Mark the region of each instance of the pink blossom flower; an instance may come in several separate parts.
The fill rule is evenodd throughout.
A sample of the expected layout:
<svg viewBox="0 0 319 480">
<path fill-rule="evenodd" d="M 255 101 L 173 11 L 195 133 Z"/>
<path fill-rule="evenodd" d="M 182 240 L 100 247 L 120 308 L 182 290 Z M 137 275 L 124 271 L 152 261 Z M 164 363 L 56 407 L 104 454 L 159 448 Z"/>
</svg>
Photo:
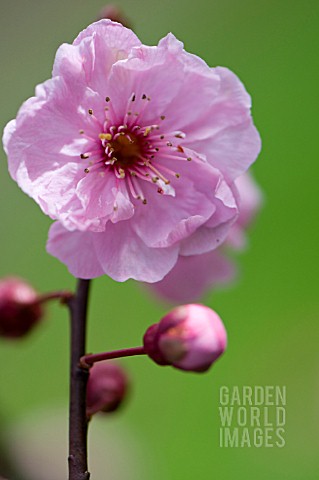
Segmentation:
<svg viewBox="0 0 319 480">
<path fill-rule="evenodd" d="M 146 353 L 157 363 L 161 365 L 171 365 L 176 368 L 188 371 L 201 372 L 206 371 L 220 356 L 225 350 L 227 343 L 227 336 L 225 328 L 219 316 L 211 309 L 202 305 L 190 304 L 175 308 L 170 312 L 157 324 L 150 326 L 144 337 L 144 348 Z"/>
<path fill-rule="evenodd" d="M 132 32 L 121 25 L 102 19 L 79 34 L 72 45 L 64 44 L 58 50 L 53 69 L 53 78 L 36 87 L 36 95 L 23 104 L 16 119 L 7 124 L 4 134 L 4 145 L 9 161 L 9 171 L 20 187 L 38 203 L 45 214 L 58 221 L 50 228 L 47 250 L 66 264 L 73 275 L 83 278 L 92 278 L 106 274 L 119 281 L 131 278 L 148 282 L 160 281 L 173 267 L 179 255 L 195 255 L 210 251 L 222 243 L 239 211 L 231 183 L 251 165 L 260 150 L 260 140 L 250 115 L 250 98 L 238 78 L 226 68 L 209 68 L 201 59 L 184 51 L 183 45 L 170 33 L 155 47 L 144 46 Z"/>
<path fill-rule="evenodd" d="M 234 279 L 236 272 L 236 267 L 233 261 L 227 258 L 227 249 L 243 250 L 247 244 L 246 230 L 260 207 L 262 199 L 261 191 L 251 175 L 247 173 L 237 178 L 235 184 L 238 190 L 240 213 L 236 221 L 232 226 L 226 239 L 223 245 L 217 249 L 201 255 L 179 256 L 178 261 L 170 272 L 160 281 L 149 285 L 156 295 L 172 303 L 178 304 L 189 301 L 195 301 L 202 297 L 204 293 L 218 285 L 226 284 Z"/>
</svg>

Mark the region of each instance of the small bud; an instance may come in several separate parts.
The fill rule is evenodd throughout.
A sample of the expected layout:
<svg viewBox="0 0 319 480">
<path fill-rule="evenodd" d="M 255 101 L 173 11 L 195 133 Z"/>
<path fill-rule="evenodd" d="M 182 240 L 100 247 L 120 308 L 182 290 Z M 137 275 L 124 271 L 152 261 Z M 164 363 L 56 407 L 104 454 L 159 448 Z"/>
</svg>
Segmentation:
<svg viewBox="0 0 319 480">
<path fill-rule="evenodd" d="M 157 324 L 151 326 L 146 332 L 144 336 L 144 348 L 146 353 L 157 363 L 161 365 L 170 365 L 182 370 L 198 372 L 204 372 L 212 365 L 225 350 L 227 342 L 227 336 L 225 328 L 219 316 L 212 310 L 206 306 L 194 304 L 179 306 L 171 311 Z"/>
<path fill-rule="evenodd" d="M 90 370 L 90 374 L 87 386 L 87 405 L 86 412 L 88 419 L 95 413 L 99 412 L 104 412 L 106 413 L 115 411 L 122 403 L 126 395 L 128 386 L 128 380 L 126 374 L 120 366 L 114 363 L 108 362 L 110 361 L 96 362 Z"/>
<path fill-rule="evenodd" d="M 11 277 L 0 280 L 0 336 L 12 338 L 17 338 L 26 335 L 41 318 L 43 315 L 43 310 L 39 302 L 37 302 L 38 296 L 37 292 L 26 282 L 18 278 Z"/>
<path fill-rule="evenodd" d="M 98 20 L 106 18 L 119 23 L 128 28 L 132 28 L 131 23 L 120 8 L 114 5 L 108 5 L 101 9 L 98 19 Z"/>
</svg>

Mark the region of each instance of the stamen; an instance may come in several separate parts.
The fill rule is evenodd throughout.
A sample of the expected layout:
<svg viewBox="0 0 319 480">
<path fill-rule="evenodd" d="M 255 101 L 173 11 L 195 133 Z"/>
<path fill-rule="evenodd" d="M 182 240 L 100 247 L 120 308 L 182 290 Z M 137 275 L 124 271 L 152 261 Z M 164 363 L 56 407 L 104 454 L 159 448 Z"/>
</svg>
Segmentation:
<svg viewBox="0 0 319 480">
<path fill-rule="evenodd" d="M 167 173 L 176 177 L 176 178 L 180 178 L 180 174 L 170 169 L 163 165 L 160 166 L 160 167 L 162 171 L 166 172 Z"/>
<path fill-rule="evenodd" d="M 88 109 L 88 113 L 90 116 L 99 126 L 101 129 L 101 125 L 99 121 L 95 115 L 94 114 L 93 109 L 89 108 L 91 109 Z"/>
<path fill-rule="evenodd" d="M 100 133 L 99 136 L 100 139 L 103 140 L 110 140 L 112 139 L 112 135 L 108 133 Z"/>
<path fill-rule="evenodd" d="M 146 161 L 144 164 L 146 166 L 158 176 L 159 178 L 163 180 L 166 185 L 170 184 L 170 181 L 162 175 L 160 171 L 156 168 L 149 162 Z"/>
<path fill-rule="evenodd" d="M 137 194 L 137 199 L 141 199 L 143 204 L 146 204 L 147 202 L 144 195 L 139 183 L 138 179 L 135 177 L 128 177 L 134 185 L 135 190 Z"/>
<path fill-rule="evenodd" d="M 131 180 L 130 176 L 126 177 L 126 183 L 128 184 L 130 192 L 133 197 L 134 198 L 136 199 L 137 198 L 137 194 L 134 188 L 134 186 Z"/>
<path fill-rule="evenodd" d="M 190 157 L 187 158 L 180 156 L 169 153 L 161 153 L 161 158 L 173 159 L 175 160 L 190 161 L 193 159 Z"/>
</svg>

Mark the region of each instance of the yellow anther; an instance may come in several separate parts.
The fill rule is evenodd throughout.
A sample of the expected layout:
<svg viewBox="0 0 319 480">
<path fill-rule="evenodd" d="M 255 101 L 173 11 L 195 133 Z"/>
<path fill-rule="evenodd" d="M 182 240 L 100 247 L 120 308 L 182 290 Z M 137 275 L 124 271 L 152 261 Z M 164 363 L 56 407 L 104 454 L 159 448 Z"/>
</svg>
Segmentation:
<svg viewBox="0 0 319 480">
<path fill-rule="evenodd" d="M 99 136 L 100 140 L 106 140 L 108 141 L 112 139 L 112 135 L 108 133 L 100 133 Z"/>
</svg>

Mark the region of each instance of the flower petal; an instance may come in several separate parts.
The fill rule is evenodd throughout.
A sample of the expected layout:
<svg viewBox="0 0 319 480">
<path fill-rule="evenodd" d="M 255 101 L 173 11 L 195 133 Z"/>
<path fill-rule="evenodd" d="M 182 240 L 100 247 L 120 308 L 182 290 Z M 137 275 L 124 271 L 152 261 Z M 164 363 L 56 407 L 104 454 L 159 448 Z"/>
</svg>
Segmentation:
<svg viewBox="0 0 319 480">
<path fill-rule="evenodd" d="M 131 228 L 128 222 L 119 222 L 115 224 L 108 223 L 104 232 L 96 234 L 92 234 L 95 250 L 103 268 L 104 272 L 115 280 L 122 282 L 130 278 L 151 283 L 161 280 L 175 264 L 178 256 L 178 246 L 163 248 L 149 248 L 145 244 L 134 232 Z"/>
<path fill-rule="evenodd" d="M 169 162 L 163 158 L 159 163 L 159 171 L 161 166 L 174 168 L 178 167 L 179 178 L 174 178 L 171 183 L 175 191 L 174 197 L 154 193 L 154 185 L 143 185 L 143 190 L 148 202 L 146 206 L 142 205 L 136 212 L 136 218 L 133 226 L 134 230 L 147 245 L 155 247 L 166 247 L 174 244 L 188 237 L 211 217 L 216 210 L 214 192 L 220 181 L 220 173 L 209 165 L 195 158 L 195 154 L 193 151 L 193 161 L 189 162 L 185 161 Z M 156 212 L 155 216 L 149 212 Z"/>
<path fill-rule="evenodd" d="M 56 222 L 50 227 L 49 236 L 47 244 L 47 252 L 56 257 L 62 262 L 66 264 L 71 274 L 78 278 L 89 279 L 98 277 L 104 274 L 104 272 L 101 266 L 93 246 L 92 235 L 90 232 L 83 232 L 75 231 L 71 232 L 65 229 L 60 222 Z"/>
<path fill-rule="evenodd" d="M 232 280 L 235 274 L 235 265 L 223 255 L 219 250 L 217 250 L 205 254 L 192 256 L 179 256 L 177 263 L 169 273 L 159 282 L 154 283 L 150 285 L 151 290 L 166 301 L 176 304 L 180 304 L 198 301 L 208 290 L 213 288 L 217 285 L 226 283 Z"/>
<path fill-rule="evenodd" d="M 53 69 L 53 76 L 62 76 L 67 83 L 74 86 L 88 86 L 100 94 L 105 98 L 108 88 L 108 77 L 113 64 L 120 60 L 127 58 L 131 49 L 141 43 L 132 31 L 117 23 L 105 19 L 91 25 L 80 33 L 73 43 L 74 45 L 64 44 L 59 48 L 57 52 Z"/>
<path fill-rule="evenodd" d="M 250 113 L 250 98 L 244 87 L 235 74 L 226 68 L 219 67 L 213 70 L 220 77 L 220 87 L 217 95 L 209 101 L 207 98 L 207 108 L 206 115 L 198 119 L 197 124 L 182 128 L 186 134 L 186 143 L 189 147 L 206 155 L 208 161 L 222 172 L 227 179 L 231 181 L 246 171 L 255 160 L 260 152 L 261 144 L 260 137 L 252 121 Z"/>
</svg>

